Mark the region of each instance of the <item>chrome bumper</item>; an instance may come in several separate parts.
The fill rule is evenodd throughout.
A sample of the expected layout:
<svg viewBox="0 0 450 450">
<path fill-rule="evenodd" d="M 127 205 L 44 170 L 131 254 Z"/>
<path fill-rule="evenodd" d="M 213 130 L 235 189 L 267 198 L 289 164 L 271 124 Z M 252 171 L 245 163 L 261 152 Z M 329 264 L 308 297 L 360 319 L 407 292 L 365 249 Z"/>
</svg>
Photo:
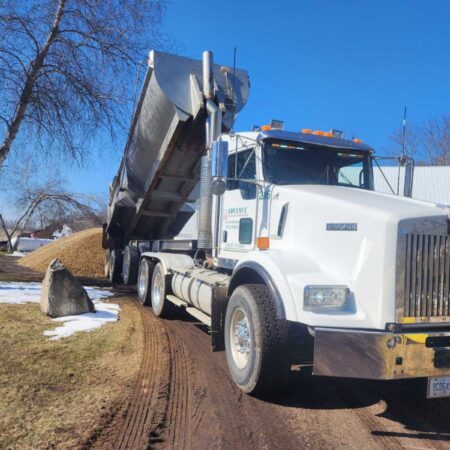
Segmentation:
<svg viewBox="0 0 450 450">
<path fill-rule="evenodd" d="M 403 333 L 337 329 L 315 328 L 313 373 L 317 375 L 381 380 L 422 377 L 450 375 L 450 332 L 427 332 Z"/>
</svg>

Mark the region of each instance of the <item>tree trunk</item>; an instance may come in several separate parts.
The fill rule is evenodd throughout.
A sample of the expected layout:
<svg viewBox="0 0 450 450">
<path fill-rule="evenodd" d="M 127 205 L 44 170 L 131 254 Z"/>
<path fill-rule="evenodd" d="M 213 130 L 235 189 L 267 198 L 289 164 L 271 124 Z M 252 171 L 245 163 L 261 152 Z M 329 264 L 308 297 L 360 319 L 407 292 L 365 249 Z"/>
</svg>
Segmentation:
<svg viewBox="0 0 450 450">
<path fill-rule="evenodd" d="M 8 244 L 8 250 L 7 248 L 8 253 L 12 253 L 13 251 L 12 240 L 12 236 L 9 232 L 5 223 L 2 215 L 0 213 L 0 219 L 1 225 L 4 231 L 7 238 Z"/>
<path fill-rule="evenodd" d="M 0 147 L 0 167 L 3 165 L 20 128 L 22 122 L 34 87 L 39 73 L 43 66 L 47 55 L 50 48 L 58 35 L 60 25 L 67 0 L 59 0 L 57 9 L 51 30 L 47 37 L 44 45 L 37 54 L 35 59 L 31 63 L 14 115 L 7 128 L 5 138 Z"/>
</svg>

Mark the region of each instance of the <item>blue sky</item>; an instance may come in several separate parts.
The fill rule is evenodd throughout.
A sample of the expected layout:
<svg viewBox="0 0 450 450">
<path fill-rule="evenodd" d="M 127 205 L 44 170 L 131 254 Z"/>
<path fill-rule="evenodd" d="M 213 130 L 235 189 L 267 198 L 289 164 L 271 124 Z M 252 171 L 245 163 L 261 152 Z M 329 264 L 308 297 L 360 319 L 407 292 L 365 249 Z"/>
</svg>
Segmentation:
<svg viewBox="0 0 450 450">
<path fill-rule="evenodd" d="M 182 55 L 199 59 L 204 48 L 213 50 L 216 63 L 232 66 L 233 48 L 237 47 L 237 66 L 247 69 L 250 75 L 251 87 L 249 102 L 236 123 L 236 130 L 250 129 L 254 124 L 268 123 L 272 118 L 284 120 L 286 129 L 293 131 L 303 128 L 324 129 L 336 128 L 344 131 L 347 136 L 360 138 L 381 152 L 389 144 L 389 136 L 401 123 L 404 105 L 408 107 L 408 121 L 418 122 L 450 112 L 450 0 L 362 0 L 234 1 L 171 0 L 165 26 L 180 46 Z M 126 136 L 113 148 L 106 141 L 103 157 L 92 163 L 90 170 L 70 169 L 68 186 L 73 191 L 106 194 L 108 184 L 116 172 Z"/>
</svg>

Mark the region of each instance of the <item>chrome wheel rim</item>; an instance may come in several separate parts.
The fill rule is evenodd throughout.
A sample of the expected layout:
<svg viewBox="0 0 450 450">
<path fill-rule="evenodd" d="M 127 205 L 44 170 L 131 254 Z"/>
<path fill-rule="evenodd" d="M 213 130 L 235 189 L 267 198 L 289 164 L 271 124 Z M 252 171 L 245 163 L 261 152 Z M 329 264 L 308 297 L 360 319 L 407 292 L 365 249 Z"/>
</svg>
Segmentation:
<svg viewBox="0 0 450 450">
<path fill-rule="evenodd" d="M 144 299 L 145 294 L 147 286 L 149 273 L 148 265 L 144 260 L 141 265 L 139 272 L 138 287 L 138 292 L 140 300 Z"/>
<path fill-rule="evenodd" d="M 251 346 L 250 327 L 250 323 L 246 314 L 242 308 L 238 307 L 234 311 L 231 317 L 229 334 L 230 338 L 230 346 L 233 359 L 236 365 L 239 369 L 243 369 L 247 364 L 249 359 Z"/>
<path fill-rule="evenodd" d="M 152 306 L 155 308 L 159 307 L 163 300 L 164 290 L 163 278 L 161 272 L 158 270 L 156 270 L 153 278 L 152 287 Z"/>
</svg>

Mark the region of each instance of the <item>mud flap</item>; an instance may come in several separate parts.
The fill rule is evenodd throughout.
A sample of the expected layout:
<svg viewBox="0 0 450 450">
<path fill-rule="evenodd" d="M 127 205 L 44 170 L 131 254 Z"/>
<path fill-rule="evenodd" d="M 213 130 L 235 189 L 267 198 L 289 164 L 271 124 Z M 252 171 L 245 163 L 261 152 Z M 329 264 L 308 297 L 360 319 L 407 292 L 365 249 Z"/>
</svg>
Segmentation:
<svg viewBox="0 0 450 450">
<path fill-rule="evenodd" d="M 223 295 L 213 295 L 211 307 L 211 350 L 214 352 L 221 351 L 225 350 L 224 336 L 225 316 L 226 310 L 226 306 L 228 302 L 228 297 L 224 297 Z"/>
</svg>

